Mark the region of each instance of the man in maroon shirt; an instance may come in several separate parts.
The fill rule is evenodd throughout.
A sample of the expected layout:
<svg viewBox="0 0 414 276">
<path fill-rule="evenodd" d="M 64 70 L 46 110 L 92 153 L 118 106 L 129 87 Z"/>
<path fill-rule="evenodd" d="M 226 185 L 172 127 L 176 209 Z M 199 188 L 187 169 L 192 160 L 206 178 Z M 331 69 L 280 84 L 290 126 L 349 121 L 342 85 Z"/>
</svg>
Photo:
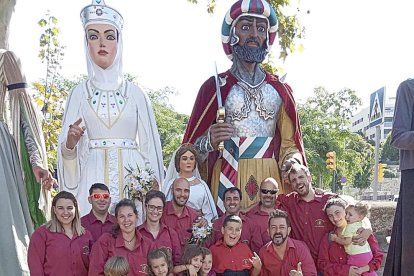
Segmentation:
<svg viewBox="0 0 414 276">
<path fill-rule="evenodd" d="M 194 209 L 186 205 L 190 194 L 190 185 L 189 181 L 185 178 L 178 178 L 174 180 L 171 188 L 173 195 L 173 200 L 166 203 L 164 213 L 162 217 L 162 222 L 167 226 L 175 230 L 178 234 L 180 240 L 181 246 L 184 246 L 191 236 L 191 232 L 193 225 L 199 226 L 199 227 L 207 225 L 207 220 L 199 216 L 198 212 Z"/>
<path fill-rule="evenodd" d="M 108 211 L 111 201 L 110 193 L 108 188 L 105 184 L 99 183 L 94 183 L 89 190 L 89 194 L 88 201 L 92 205 L 92 209 L 89 214 L 86 215 L 81 218 L 81 223 L 83 227 L 90 231 L 95 242 L 103 233 L 111 233 L 113 225 L 117 222 L 114 216 L 108 213 Z"/>
<path fill-rule="evenodd" d="M 262 265 L 260 259 L 257 254 L 252 252 L 246 244 L 240 242 L 240 238 L 242 230 L 242 221 L 240 217 L 231 214 L 224 219 L 222 230 L 223 238 L 218 241 L 212 246 L 210 248 L 213 258 L 213 271 L 220 275 L 239 275 L 246 276 L 251 275 L 255 276 L 259 275 Z"/>
<path fill-rule="evenodd" d="M 288 173 L 288 177 L 294 192 L 287 195 L 283 194 L 278 196 L 278 200 L 289 214 L 291 220 L 292 238 L 305 242 L 308 247 L 316 264 L 317 260 L 320 242 L 324 235 L 333 229 L 333 225 L 332 225 L 323 209 L 327 201 L 332 197 L 337 195 L 327 193 L 317 194 L 313 188 L 311 183 L 312 179 L 308 168 L 299 164 L 293 164 Z"/>
<path fill-rule="evenodd" d="M 241 208 L 242 193 L 239 188 L 235 187 L 229 187 L 224 192 L 224 202 L 225 214 L 213 222 L 213 235 L 210 240 L 206 241 L 206 246 L 208 247 L 215 243 L 223 237 L 222 231 L 223 223 L 226 217 L 226 216 L 233 215 L 239 216 L 241 218 L 243 225 L 241 234 L 240 241 L 248 245 L 253 252 L 258 252 L 263 244 L 260 232 L 256 231 L 257 227 L 255 227 L 247 216 L 240 212 Z"/>
<path fill-rule="evenodd" d="M 278 185 L 277 181 L 273 178 L 270 177 L 265 179 L 261 182 L 259 194 L 260 201 L 258 205 L 254 206 L 252 209 L 247 212 L 247 215 L 254 224 L 258 230 L 262 240 L 262 242 L 259 246 L 258 250 L 265 244 L 271 240 L 269 234 L 267 230 L 268 228 L 269 214 L 277 208 L 281 209 L 280 203 L 276 201 L 278 194 Z"/>
<path fill-rule="evenodd" d="M 261 276 L 269 276 L 273 275 L 288 276 L 300 276 L 304 275 L 309 276 L 316 276 L 317 274 L 315 264 L 308 248 L 304 242 L 293 239 L 289 237 L 291 230 L 288 214 L 284 211 L 277 209 L 270 214 L 268 225 L 268 232 L 272 240 L 262 247 L 259 254 L 262 264 Z"/>
</svg>

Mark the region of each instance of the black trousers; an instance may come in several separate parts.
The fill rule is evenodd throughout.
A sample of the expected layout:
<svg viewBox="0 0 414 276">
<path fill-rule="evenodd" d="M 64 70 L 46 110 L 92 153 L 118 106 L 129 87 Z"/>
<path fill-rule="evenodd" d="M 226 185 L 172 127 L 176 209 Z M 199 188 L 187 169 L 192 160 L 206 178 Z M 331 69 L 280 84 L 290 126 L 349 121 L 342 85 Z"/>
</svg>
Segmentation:
<svg viewBox="0 0 414 276">
<path fill-rule="evenodd" d="M 399 197 L 395 214 L 391 238 L 384 270 L 384 276 L 397 276 L 414 275 L 414 169 L 404 170 L 401 173 L 401 180 Z"/>
</svg>

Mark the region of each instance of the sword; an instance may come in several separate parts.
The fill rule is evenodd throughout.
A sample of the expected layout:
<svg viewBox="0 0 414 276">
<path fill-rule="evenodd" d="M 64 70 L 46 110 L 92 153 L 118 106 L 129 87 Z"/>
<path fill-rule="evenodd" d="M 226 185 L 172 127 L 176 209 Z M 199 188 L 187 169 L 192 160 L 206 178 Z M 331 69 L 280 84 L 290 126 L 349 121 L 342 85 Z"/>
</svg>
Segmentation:
<svg viewBox="0 0 414 276">
<path fill-rule="evenodd" d="M 222 100 L 220 88 L 220 82 L 217 70 L 217 65 L 215 61 L 215 73 L 216 91 L 216 95 L 218 106 L 216 118 L 216 122 L 219 123 L 224 123 L 225 119 L 225 109 L 222 103 Z M 219 143 L 218 148 L 220 152 L 222 152 L 224 148 L 224 141 L 223 141 Z"/>
</svg>

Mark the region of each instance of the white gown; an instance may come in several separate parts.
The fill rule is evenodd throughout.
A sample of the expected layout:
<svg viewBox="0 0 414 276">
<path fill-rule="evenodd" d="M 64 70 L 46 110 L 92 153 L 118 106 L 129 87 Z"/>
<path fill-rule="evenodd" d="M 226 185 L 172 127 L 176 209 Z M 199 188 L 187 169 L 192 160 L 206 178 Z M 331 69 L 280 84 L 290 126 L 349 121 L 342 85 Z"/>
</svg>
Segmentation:
<svg viewBox="0 0 414 276">
<path fill-rule="evenodd" d="M 71 191 L 77 198 L 82 216 L 89 212 L 91 206 L 88 202 L 89 190 L 90 186 L 96 182 L 108 184 L 112 199 L 112 207 L 121 199 L 125 197 L 124 188 L 124 179 L 127 172 L 125 168 L 131 165 L 134 169 L 137 165 L 142 168 L 148 163 L 155 172 L 156 179 L 160 186 L 163 179 L 163 170 L 160 140 L 150 102 L 146 94 L 135 85 L 129 82 L 124 83 L 122 90 L 108 90 L 96 89 L 89 80 L 78 85 L 72 92 L 68 100 L 61 133 L 59 140 L 59 184 L 62 190 Z M 81 125 L 86 127 L 85 133 L 74 150 L 70 151 L 65 146 L 69 124 L 73 124 L 79 117 L 83 119 Z M 139 216 L 139 221 L 144 220 L 143 216 Z"/>
</svg>

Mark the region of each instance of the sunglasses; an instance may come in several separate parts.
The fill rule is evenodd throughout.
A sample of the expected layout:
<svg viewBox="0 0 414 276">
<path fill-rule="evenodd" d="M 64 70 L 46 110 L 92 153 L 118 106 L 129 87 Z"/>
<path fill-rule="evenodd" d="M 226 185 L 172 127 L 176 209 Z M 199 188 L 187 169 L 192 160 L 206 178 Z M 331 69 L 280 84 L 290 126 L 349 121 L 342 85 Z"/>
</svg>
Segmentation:
<svg viewBox="0 0 414 276">
<path fill-rule="evenodd" d="M 162 212 L 164 207 L 162 206 L 157 206 L 149 204 L 147 204 L 147 207 L 149 211 L 153 211 L 156 210 L 158 212 Z"/>
<path fill-rule="evenodd" d="M 279 191 L 277 190 L 271 190 L 265 189 L 261 189 L 261 193 L 265 194 L 269 194 L 269 193 L 273 195 L 274 195 Z"/>
<path fill-rule="evenodd" d="M 108 199 L 110 198 L 110 194 L 108 193 L 94 193 L 91 195 L 91 199 L 92 198 L 96 200 L 98 200 L 102 198 L 104 199 Z"/>
</svg>

